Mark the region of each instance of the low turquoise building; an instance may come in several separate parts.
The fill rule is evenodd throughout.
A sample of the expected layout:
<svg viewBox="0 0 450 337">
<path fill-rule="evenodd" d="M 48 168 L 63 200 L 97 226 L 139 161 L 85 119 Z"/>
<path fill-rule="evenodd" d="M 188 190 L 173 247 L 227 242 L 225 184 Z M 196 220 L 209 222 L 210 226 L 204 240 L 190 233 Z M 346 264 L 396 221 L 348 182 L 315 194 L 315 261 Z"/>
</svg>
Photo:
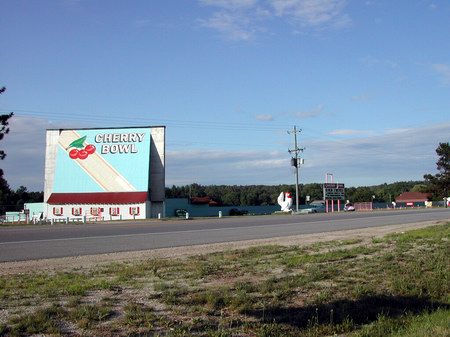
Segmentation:
<svg viewBox="0 0 450 337">
<path fill-rule="evenodd" d="M 177 216 L 175 212 L 178 210 L 186 211 L 191 217 L 214 217 L 219 215 L 221 211 L 223 216 L 229 216 L 231 210 L 246 211 L 250 214 L 260 215 L 265 214 L 271 214 L 276 211 L 280 211 L 280 205 L 250 206 L 212 206 L 207 203 L 195 203 L 189 202 L 189 199 L 185 198 L 181 198 L 179 199 L 166 199 L 165 204 L 165 217 L 172 217 Z"/>
</svg>

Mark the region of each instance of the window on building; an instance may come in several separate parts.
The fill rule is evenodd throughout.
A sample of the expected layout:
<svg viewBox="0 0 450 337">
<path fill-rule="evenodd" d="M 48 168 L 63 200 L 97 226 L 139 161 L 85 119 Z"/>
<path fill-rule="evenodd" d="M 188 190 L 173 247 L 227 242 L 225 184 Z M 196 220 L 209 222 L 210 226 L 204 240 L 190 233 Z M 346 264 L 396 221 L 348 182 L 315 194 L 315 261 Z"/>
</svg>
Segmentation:
<svg viewBox="0 0 450 337">
<path fill-rule="evenodd" d="M 77 216 L 83 215 L 82 214 L 82 208 L 80 207 L 76 207 L 72 208 L 72 215 Z"/>
<path fill-rule="evenodd" d="M 130 207 L 130 215 L 139 215 L 140 213 L 140 207 Z"/>
<path fill-rule="evenodd" d="M 95 207 L 91 207 L 90 210 L 90 214 L 93 216 L 100 216 L 101 214 L 101 208 Z"/>
<path fill-rule="evenodd" d="M 111 207 L 110 210 L 110 215 L 116 216 L 120 214 L 120 210 L 119 207 Z"/>
<path fill-rule="evenodd" d="M 59 215 L 57 216 L 63 215 L 63 208 L 61 207 L 53 207 L 53 214 L 55 215 Z"/>
</svg>

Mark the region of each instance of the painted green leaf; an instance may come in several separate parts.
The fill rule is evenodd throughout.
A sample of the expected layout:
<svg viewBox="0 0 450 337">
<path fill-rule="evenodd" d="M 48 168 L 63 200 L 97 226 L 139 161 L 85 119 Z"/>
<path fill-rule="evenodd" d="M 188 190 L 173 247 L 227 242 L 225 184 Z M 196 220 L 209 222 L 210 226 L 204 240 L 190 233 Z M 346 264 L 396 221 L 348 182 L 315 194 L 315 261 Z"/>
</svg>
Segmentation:
<svg viewBox="0 0 450 337">
<path fill-rule="evenodd" d="M 86 139 L 86 136 L 84 136 L 74 141 L 70 144 L 68 148 L 72 147 L 79 148 L 83 148 L 84 146 L 83 144 Z"/>
</svg>

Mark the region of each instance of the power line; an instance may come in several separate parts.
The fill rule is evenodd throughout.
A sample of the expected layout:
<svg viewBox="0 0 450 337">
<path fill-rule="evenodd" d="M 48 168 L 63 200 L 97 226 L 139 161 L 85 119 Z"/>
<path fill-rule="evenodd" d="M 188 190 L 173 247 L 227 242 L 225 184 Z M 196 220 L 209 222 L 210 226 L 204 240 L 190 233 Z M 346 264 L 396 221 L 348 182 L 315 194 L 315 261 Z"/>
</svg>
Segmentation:
<svg viewBox="0 0 450 337">
<path fill-rule="evenodd" d="M 266 125 L 262 126 L 248 123 L 216 122 L 194 121 L 166 119 L 158 119 L 138 117 L 122 117 L 100 116 L 92 114 L 78 114 L 69 116 L 58 113 L 41 111 L 16 109 L 10 109 L 0 109 L 0 113 L 9 113 L 11 110 L 15 112 L 15 118 L 20 118 L 29 117 L 46 120 L 58 120 L 68 122 L 96 122 L 104 124 L 106 120 L 112 126 L 123 126 L 130 123 L 131 120 L 136 123 L 153 125 L 162 123 L 172 128 L 196 129 L 217 130 L 222 130 L 232 132 L 280 132 L 280 134 L 286 130 L 286 126 L 278 124 L 272 126 Z M 337 144 L 348 146 L 352 139 L 342 139 L 332 135 L 309 128 L 305 128 L 301 131 L 317 136 L 321 139 L 328 139 Z M 390 155 L 393 151 L 389 151 L 385 148 L 371 148 L 371 151 L 376 153 Z M 96 127 L 91 124 L 86 127 Z M 209 141 L 203 144 L 211 144 Z"/>
<path fill-rule="evenodd" d="M 212 130 L 221 130 L 226 132 L 241 133 L 249 133 L 253 132 L 264 133 L 271 132 L 269 133 L 277 132 L 281 135 L 284 131 L 286 127 L 270 126 L 263 126 L 247 123 L 223 122 L 190 121 L 184 120 L 160 119 L 147 118 L 142 117 L 132 118 L 133 122 L 143 125 L 152 124 L 164 124 L 171 128 L 199 129 Z M 104 124 L 106 119 L 111 127 L 118 125 L 119 126 L 129 123 L 131 117 L 110 117 L 106 118 L 98 115 L 92 116 L 85 114 L 78 114 L 75 116 L 62 115 L 58 113 L 41 111 L 15 109 L 15 118 L 33 118 L 47 121 L 50 120 L 60 120 L 69 123 L 69 121 L 95 122 L 97 121 Z M 168 142 L 167 146 L 185 146 L 193 144 L 208 145 L 218 145 L 256 147 L 260 147 L 276 149 L 284 144 L 277 142 L 265 143 L 257 142 L 245 142 L 247 143 L 229 141 L 215 142 L 208 139 L 208 141 L 190 141 L 186 142 L 180 141 Z M 21 131 L 13 130 L 13 134 L 19 134 Z M 28 134 L 30 130 L 24 130 L 22 133 Z M 91 124 L 85 127 L 96 127 Z M 51 128 L 59 128 L 56 125 Z M 80 128 L 86 126 L 74 126 Z M 65 124 L 62 128 L 68 127 Z M 214 137 L 214 140 L 218 138 Z"/>
<path fill-rule="evenodd" d="M 280 131 L 284 130 L 286 126 L 280 125 L 275 125 L 271 126 L 267 125 L 262 126 L 248 123 L 220 122 L 193 121 L 189 120 L 158 119 L 154 118 L 138 117 L 132 117 L 132 121 L 140 123 L 144 122 L 154 124 L 164 124 L 167 126 L 185 128 L 197 128 L 214 129 L 240 131 L 255 131 L 259 132 L 270 131 Z M 110 115 L 106 116 L 89 114 L 63 115 L 59 113 L 38 111 L 14 109 L 16 117 L 23 117 L 25 116 L 40 119 L 45 119 L 66 121 L 99 122 L 104 123 L 106 119 L 109 123 L 120 123 L 122 124 L 131 122 L 129 114 L 125 117 L 111 116 Z M 0 110 L 1 113 L 5 110 Z"/>
</svg>

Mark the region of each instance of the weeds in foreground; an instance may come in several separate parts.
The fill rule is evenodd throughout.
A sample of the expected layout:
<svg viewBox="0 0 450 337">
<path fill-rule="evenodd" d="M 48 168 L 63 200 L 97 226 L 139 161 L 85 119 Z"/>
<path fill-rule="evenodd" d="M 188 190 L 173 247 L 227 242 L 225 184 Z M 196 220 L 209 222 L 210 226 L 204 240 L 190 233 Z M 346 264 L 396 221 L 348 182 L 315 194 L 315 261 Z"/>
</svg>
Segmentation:
<svg viewBox="0 0 450 337">
<path fill-rule="evenodd" d="M 123 309 L 124 311 L 124 316 L 123 323 L 127 326 L 137 328 L 142 328 L 142 327 L 150 329 L 153 328 L 153 322 L 156 321 L 156 316 L 152 309 L 144 304 L 136 303 L 130 303 L 125 305 Z"/>
<path fill-rule="evenodd" d="M 182 259 L 154 259 L 133 263 L 117 263 L 91 271 L 49 274 L 35 273 L 0 277 L 0 299 L 7 318 L 0 322 L 0 336 L 26 336 L 36 334 L 63 335 L 68 333 L 92 335 L 141 336 L 318 336 L 344 335 L 357 337 L 370 336 L 428 336 L 430 331 L 436 336 L 450 336 L 450 267 L 448 263 L 450 248 L 450 224 L 383 237 L 366 244 L 359 239 L 320 243 L 307 247 L 262 246 L 243 250 L 228 251 Z M 16 315 L 25 307 L 30 314 Z"/>
<path fill-rule="evenodd" d="M 57 334 L 61 333 L 60 326 L 58 322 L 60 318 L 65 317 L 65 310 L 57 305 L 53 304 L 50 307 L 36 310 L 32 315 L 25 315 L 13 317 L 10 322 L 10 328 L 4 327 L 3 329 L 3 333 L 11 336 L 22 336 L 31 335 L 39 333 L 53 334 Z"/>
</svg>

